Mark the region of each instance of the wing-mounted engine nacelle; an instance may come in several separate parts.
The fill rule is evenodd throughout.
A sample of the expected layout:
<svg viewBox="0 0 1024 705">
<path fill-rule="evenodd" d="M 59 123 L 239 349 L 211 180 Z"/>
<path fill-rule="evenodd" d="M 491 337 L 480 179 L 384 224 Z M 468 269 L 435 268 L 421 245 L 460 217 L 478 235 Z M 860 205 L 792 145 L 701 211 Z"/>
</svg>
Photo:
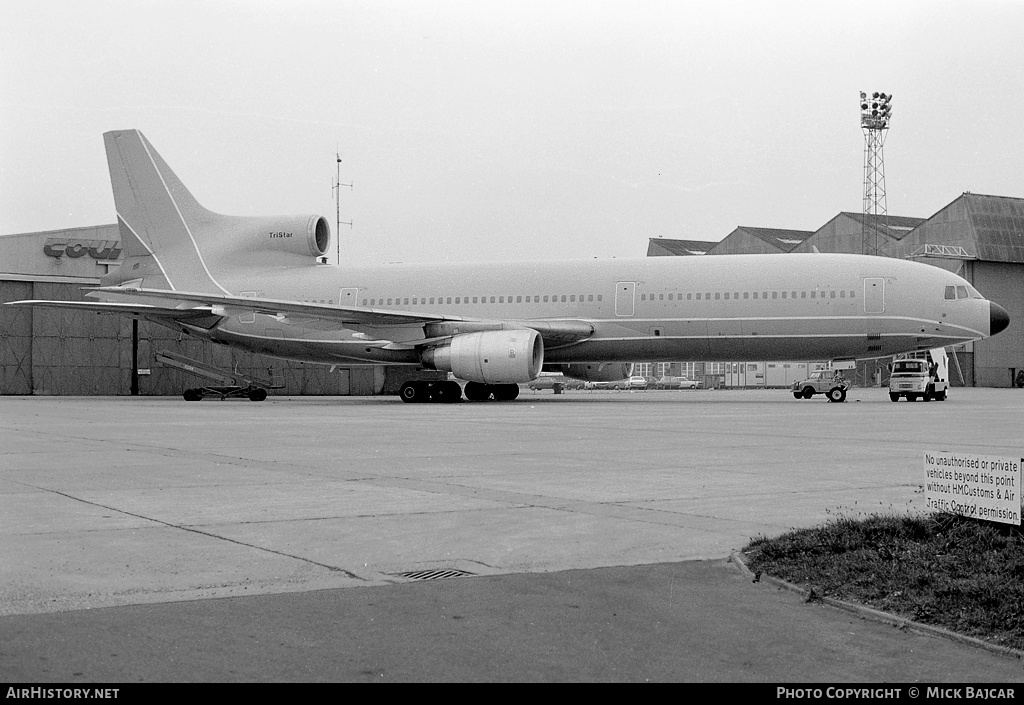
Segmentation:
<svg viewBox="0 0 1024 705">
<path fill-rule="evenodd" d="M 422 364 L 429 369 L 451 372 L 459 379 L 488 384 L 524 383 L 536 379 L 543 366 L 543 340 L 537 331 L 530 329 L 467 333 L 454 336 L 448 344 L 427 350 L 422 356 Z"/>
<path fill-rule="evenodd" d="M 300 256 L 318 258 L 327 254 L 331 241 L 331 230 L 328 222 L 324 217 L 316 215 L 300 215 L 296 216 L 276 216 L 249 218 L 231 218 L 237 234 L 234 245 L 236 252 L 240 249 L 244 252 L 282 252 Z"/>
<path fill-rule="evenodd" d="M 625 379 L 630 376 L 632 369 L 632 363 L 573 363 L 569 364 L 556 364 L 545 367 L 546 371 L 560 372 L 567 377 L 594 382 L 611 382 Z"/>
</svg>

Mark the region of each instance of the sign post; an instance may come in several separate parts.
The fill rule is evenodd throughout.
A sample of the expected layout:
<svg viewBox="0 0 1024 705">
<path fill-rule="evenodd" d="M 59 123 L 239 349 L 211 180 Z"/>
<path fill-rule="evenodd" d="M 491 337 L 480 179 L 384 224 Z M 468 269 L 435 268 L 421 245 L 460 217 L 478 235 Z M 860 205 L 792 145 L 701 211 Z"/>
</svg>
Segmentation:
<svg viewBox="0 0 1024 705">
<path fill-rule="evenodd" d="M 926 508 L 983 520 L 1020 525 L 1022 509 L 1021 482 L 1024 458 L 944 452 L 924 452 L 925 492 Z"/>
</svg>

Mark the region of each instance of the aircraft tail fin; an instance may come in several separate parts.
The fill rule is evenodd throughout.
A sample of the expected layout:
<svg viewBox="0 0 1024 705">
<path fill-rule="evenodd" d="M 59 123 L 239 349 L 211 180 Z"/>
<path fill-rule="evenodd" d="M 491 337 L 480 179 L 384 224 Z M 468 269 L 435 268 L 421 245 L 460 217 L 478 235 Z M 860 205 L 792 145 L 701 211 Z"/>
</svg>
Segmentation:
<svg viewBox="0 0 1024 705">
<path fill-rule="evenodd" d="M 136 281 L 138 286 L 205 293 L 226 293 L 211 273 L 202 253 L 203 233 L 211 231 L 209 226 L 222 217 L 202 207 L 139 130 L 122 130 L 104 133 L 104 139 L 123 250 L 125 255 L 122 265 L 102 279 L 105 287 Z"/>
</svg>

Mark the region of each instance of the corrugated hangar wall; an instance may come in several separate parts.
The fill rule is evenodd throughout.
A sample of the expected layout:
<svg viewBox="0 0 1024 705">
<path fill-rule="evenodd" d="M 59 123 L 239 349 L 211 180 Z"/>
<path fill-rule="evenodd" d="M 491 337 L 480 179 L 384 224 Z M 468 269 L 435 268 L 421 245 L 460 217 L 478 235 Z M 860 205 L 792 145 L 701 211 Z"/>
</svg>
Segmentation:
<svg viewBox="0 0 1024 705">
<path fill-rule="evenodd" d="M 32 394 L 32 310 L 27 308 L 18 308 L 0 305 L 0 394 Z M 32 298 L 32 283 L 19 281 L 0 281 L 0 304 L 12 301 Z"/>
<path fill-rule="evenodd" d="M 1008 311 L 1011 321 L 1011 328 L 1001 334 L 985 340 L 982 344 L 974 343 L 976 381 L 977 386 L 994 387 L 1014 386 L 1014 380 L 1024 366 L 1024 349 L 1022 345 L 1024 322 L 1024 278 L 1021 265 L 1015 263 L 976 261 L 969 263 L 971 270 L 968 277 L 972 284 L 988 298 L 1003 305 Z"/>
<path fill-rule="evenodd" d="M 62 309 L 0 306 L 0 395 L 128 395 L 131 390 L 132 320 L 128 317 Z M 379 366 L 359 366 L 331 371 L 329 366 L 283 361 L 234 350 L 178 334 L 160 325 L 139 321 L 138 367 L 150 372 L 139 376 L 139 393 L 145 395 L 179 395 L 184 389 L 209 383 L 189 373 L 155 363 L 155 353 L 165 349 L 219 367 L 267 379 L 269 366 L 274 369 L 274 380 L 285 385 L 272 394 L 289 395 L 370 395 L 396 388 L 402 369 L 386 370 Z M 0 281 L 0 302 L 29 299 L 84 300 L 80 283 Z"/>
</svg>

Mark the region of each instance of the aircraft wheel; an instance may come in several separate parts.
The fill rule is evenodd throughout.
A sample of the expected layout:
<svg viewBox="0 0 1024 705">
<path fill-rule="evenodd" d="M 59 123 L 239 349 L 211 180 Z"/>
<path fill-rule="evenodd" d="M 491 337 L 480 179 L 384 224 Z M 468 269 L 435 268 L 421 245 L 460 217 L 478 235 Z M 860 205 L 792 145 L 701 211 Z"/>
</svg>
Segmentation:
<svg viewBox="0 0 1024 705">
<path fill-rule="evenodd" d="M 189 401 L 197 401 L 202 400 L 203 396 L 201 391 L 197 389 L 186 389 L 183 393 L 184 400 Z"/>
<path fill-rule="evenodd" d="M 445 383 L 450 387 L 450 395 L 449 402 L 461 402 L 463 395 L 462 388 L 457 381 L 450 381 Z"/>
<path fill-rule="evenodd" d="M 889 393 L 889 395 L 890 401 L 894 402 L 898 402 L 900 395 L 897 393 Z"/>
<path fill-rule="evenodd" d="M 420 385 L 414 382 L 408 381 L 401 386 L 399 394 L 403 402 L 408 403 L 420 402 L 426 396 Z"/>
<path fill-rule="evenodd" d="M 462 394 L 461 388 L 457 382 L 451 381 L 438 383 L 435 387 L 435 392 L 432 400 L 441 403 L 453 403 L 461 400 Z"/>
<path fill-rule="evenodd" d="M 474 401 L 485 401 L 489 399 L 491 392 L 490 385 L 470 381 L 466 383 L 464 391 L 467 400 Z"/>
<path fill-rule="evenodd" d="M 518 384 L 503 384 L 499 385 L 492 385 L 491 387 L 496 401 L 512 401 L 518 397 L 520 390 Z"/>
<path fill-rule="evenodd" d="M 258 402 L 264 401 L 267 398 L 268 394 L 266 390 L 261 388 L 254 388 L 248 392 L 248 397 L 251 401 Z"/>
<path fill-rule="evenodd" d="M 840 402 L 844 402 L 846 398 L 846 390 L 839 387 L 837 387 L 830 390 L 828 394 L 829 401 L 838 403 Z"/>
</svg>

